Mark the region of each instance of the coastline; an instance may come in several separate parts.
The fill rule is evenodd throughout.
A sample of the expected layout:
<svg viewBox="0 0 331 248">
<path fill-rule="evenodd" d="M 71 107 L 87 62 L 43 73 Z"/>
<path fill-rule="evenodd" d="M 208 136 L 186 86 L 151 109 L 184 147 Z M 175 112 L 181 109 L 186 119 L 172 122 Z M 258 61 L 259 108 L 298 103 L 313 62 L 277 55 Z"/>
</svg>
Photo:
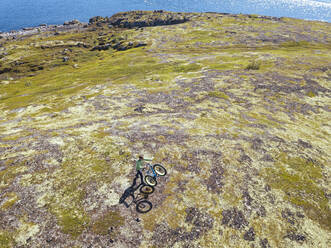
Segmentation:
<svg viewBox="0 0 331 248">
<path fill-rule="evenodd" d="M 62 24 L 40 24 L 37 26 L 25 27 L 20 29 L 7 31 L 4 32 L 0 31 L 0 40 L 4 38 L 5 39 L 16 39 L 17 36 L 25 36 L 34 35 L 42 32 L 55 31 L 53 32 L 62 31 L 66 31 L 78 28 L 78 29 L 82 28 L 86 28 L 92 23 L 86 22 L 81 22 L 76 19 L 70 21 L 66 21 Z M 325 20 L 307 19 L 303 19 L 284 16 L 282 17 L 271 16 L 261 15 L 243 14 L 241 15 L 254 16 L 261 18 L 264 18 L 278 20 L 284 18 L 296 19 L 301 20 L 316 22 L 331 23 L 331 22 Z M 203 13 L 216 14 L 231 15 L 236 16 L 241 14 L 230 13 L 226 13 L 206 11 L 207 12 L 200 12 Z M 94 16 L 89 19 L 95 18 Z M 104 18 L 109 18 L 107 17 L 101 17 Z M 115 13 L 115 15 L 119 13 Z M 186 12 L 189 13 L 191 12 Z"/>
<path fill-rule="evenodd" d="M 41 24 L 37 26 L 31 27 L 27 27 L 17 30 L 13 30 L 6 32 L 0 32 L 0 40 L 3 39 L 16 39 L 18 35 L 19 36 L 28 36 L 38 34 L 38 33 L 51 31 L 56 32 L 66 31 L 74 29 L 80 29 L 87 28 L 89 24 L 85 22 L 81 22 L 77 20 L 73 20 L 71 21 L 67 21 L 62 24 L 46 25 L 48 24 Z"/>
</svg>

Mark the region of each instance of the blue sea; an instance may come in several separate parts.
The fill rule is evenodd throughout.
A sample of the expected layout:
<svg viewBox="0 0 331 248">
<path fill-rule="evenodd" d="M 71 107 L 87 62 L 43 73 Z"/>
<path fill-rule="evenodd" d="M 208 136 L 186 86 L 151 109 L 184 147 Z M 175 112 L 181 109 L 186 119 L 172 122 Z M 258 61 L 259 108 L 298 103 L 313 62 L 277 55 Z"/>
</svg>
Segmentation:
<svg viewBox="0 0 331 248">
<path fill-rule="evenodd" d="M 26 27 L 36 26 L 43 23 L 48 24 L 63 24 L 63 22 L 68 20 L 77 19 L 83 22 L 88 22 L 89 18 L 97 15 L 104 16 L 110 16 L 120 11 L 137 10 L 157 10 L 161 9 L 165 10 L 183 12 L 204 12 L 208 11 L 217 12 L 253 14 L 266 15 L 280 17 L 284 16 L 303 19 L 316 20 L 331 22 L 331 0 L 117 0 L 18 0 L 0 0 L 0 31 L 4 32 L 7 31 L 20 29 Z"/>
</svg>

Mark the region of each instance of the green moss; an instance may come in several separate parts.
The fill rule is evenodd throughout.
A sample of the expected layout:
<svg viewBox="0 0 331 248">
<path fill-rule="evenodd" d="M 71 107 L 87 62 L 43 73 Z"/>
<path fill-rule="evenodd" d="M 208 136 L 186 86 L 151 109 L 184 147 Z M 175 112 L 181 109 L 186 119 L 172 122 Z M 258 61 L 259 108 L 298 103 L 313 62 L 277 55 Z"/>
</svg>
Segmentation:
<svg viewBox="0 0 331 248">
<path fill-rule="evenodd" d="M 291 157 L 284 153 L 283 153 L 278 156 L 277 162 L 274 168 L 269 168 L 265 170 L 265 175 L 270 185 L 274 188 L 282 190 L 285 194 L 285 198 L 291 203 L 303 208 L 307 216 L 313 220 L 318 222 L 323 227 L 328 230 L 331 230 L 331 212 L 328 201 L 322 188 L 318 184 L 318 180 L 323 177 L 321 168 L 313 162 L 303 158 L 297 157 Z"/>
<path fill-rule="evenodd" d="M 2 210 L 6 210 L 12 207 L 17 201 L 19 199 L 16 193 L 10 192 L 12 193 L 8 193 L 4 195 L 4 198 L 9 198 L 0 206 Z"/>
<path fill-rule="evenodd" d="M 73 70 L 71 66 L 62 66 L 42 73 L 29 78 L 30 87 L 23 87 L 26 83 L 26 79 L 22 79 L 15 84 L 9 84 L 4 86 L 5 96 L 0 99 L 0 103 L 4 103 L 8 109 L 13 109 L 30 105 L 31 102 L 38 103 L 47 104 L 47 108 L 42 111 L 58 111 L 69 105 L 63 100 L 75 94 L 88 86 L 106 82 L 111 79 L 117 83 L 125 83 L 129 82 L 135 84 L 139 87 L 153 87 L 156 85 L 152 83 L 146 85 L 144 78 L 148 75 L 159 75 L 160 78 L 165 79 L 173 78 L 179 73 L 186 73 L 199 70 L 201 66 L 194 64 L 181 64 L 183 63 L 171 64 L 159 63 L 158 59 L 152 59 L 144 52 L 142 48 L 138 48 L 122 52 L 118 52 L 115 56 L 108 53 L 101 53 L 103 60 L 97 60 L 92 58 L 88 61 L 81 64 L 79 68 Z"/>
<path fill-rule="evenodd" d="M 306 41 L 299 41 L 301 42 L 293 41 L 287 41 L 289 42 L 284 42 L 280 45 L 283 47 L 289 48 L 294 47 L 301 47 L 308 46 L 310 43 Z"/>
<path fill-rule="evenodd" d="M 222 191 L 224 192 L 222 195 L 223 199 L 229 204 L 234 205 L 232 206 L 236 206 L 241 203 L 240 202 L 242 199 L 242 197 L 237 194 L 236 195 L 235 186 L 231 184 L 228 184 L 224 187 L 226 188 Z"/>
<path fill-rule="evenodd" d="M 201 66 L 194 63 L 195 64 L 189 64 L 181 65 L 175 64 L 173 68 L 173 71 L 177 73 L 186 73 L 190 72 L 194 71 L 193 72 L 198 70 L 201 69 Z"/>
<path fill-rule="evenodd" d="M 234 70 L 234 69 L 238 70 L 247 68 L 252 58 L 249 56 L 244 56 L 241 49 L 237 49 L 233 47 L 229 47 L 229 48 L 222 56 L 218 56 L 215 58 L 211 57 L 210 59 L 206 59 L 199 61 L 202 65 L 206 66 L 211 69 L 224 70 Z M 268 68 L 270 65 L 269 64 L 268 62 Z"/>
<path fill-rule="evenodd" d="M 0 247 L 3 248 L 9 248 L 14 247 L 15 243 L 14 241 L 13 234 L 7 231 L 0 230 Z"/>
<path fill-rule="evenodd" d="M 16 177 L 27 169 L 25 166 L 11 166 L 6 169 L 1 171 L 0 172 L 0 189 L 4 188 L 8 186 L 14 181 Z"/>
<path fill-rule="evenodd" d="M 124 223 L 124 217 L 123 217 L 117 212 L 115 212 L 111 211 L 107 213 L 100 218 L 95 221 L 92 225 L 92 229 L 94 233 L 101 235 L 107 235 L 108 233 L 108 229 L 111 227 L 115 227 L 122 226 Z M 112 238 L 114 238 L 115 233 L 112 233 Z"/>
<path fill-rule="evenodd" d="M 6 141 L 15 141 L 20 138 L 25 138 L 33 133 L 29 132 L 25 132 L 23 133 L 18 133 L 17 135 L 17 133 L 9 135 L 10 136 L 6 136 L 2 138 L 1 139 L 1 140 Z"/>
<path fill-rule="evenodd" d="M 105 173 L 109 172 L 109 164 L 108 166 L 105 160 L 106 159 L 100 159 L 102 160 L 93 160 L 93 164 L 95 164 L 91 167 L 94 172 L 99 174 L 100 173 Z"/>
<path fill-rule="evenodd" d="M 316 95 L 314 92 L 310 91 L 306 94 L 306 95 L 310 97 L 315 97 Z"/>
<path fill-rule="evenodd" d="M 213 92 L 209 92 L 208 95 L 209 96 L 211 97 L 222 98 L 226 100 L 229 100 L 229 96 L 224 93 L 225 92 L 217 91 L 211 91 Z"/>
<path fill-rule="evenodd" d="M 61 212 L 60 212 L 58 216 L 59 225 L 61 226 L 63 233 L 68 234 L 75 238 L 77 238 L 84 230 L 87 226 L 89 222 L 89 218 L 83 211 L 71 210 L 65 210 Z"/>
<path fill-rule="evenodd" d="M 66 161 L 62 163 L 60 168 L 50 175 L 48 172 L 42 172 L 37 176 L 38 173 L 34 173 L 33 177 L 28 179 L 33 185 L 38 178 L 38 184 L 42 184 L 51 185 L 51 190 L 45 190 L 44 194 L 38 201 L 42 206 L 46 206 L 52 214 L 56 216 L 63 232 L 77 238 L 87 227 L 90 221 L 90 217 L 84 211 L 83 203 L 86 196 L 86 191 L 89 184 L 96 181 L 98 185 L 108 184 L 119 175 L 113 171 L 116 171 L 105 159 L 105 151 L 108 150 L 107 157 L 114 162 L 123 161 L 127 160 L 128 152 L 120 152 L 119 148 L 113 143 L 99 143 L 103 148 L 96 149 L 89 144 L 89 141 L 84 140 L 76 140 L 76 146 L 72 144 L 68 145 L 73 153 L 65 154 Z"/>
<path fill-rule="evenodd" d="M 303 177 L 305 179 L 317 180 L 323 178 L 322 169 L 316 164 L 311 160 L 307 160 L 306 158 L 298 157 L 292 157 L 288 155 L 285 153 L 281 153 L 277 156 L 277 160 L 278 160 L 289 166 L 289 167 L 295 171 L 300 173 Z"/>
<path fill-rule="evenodd" d="M 254 118 L 258 123 L 263 124 L 268 126 L 279 127 L 280 127 L 280 124 L 275 121 L 271 120 L 266 116 L 262 113 L 258 113 L 250 112 L 252 113 L 247 113 L 248 116 Z"/>
<path fill-rule="evenodd" d="M 188 46 L 197 46 L 194 44 L 201 44 L 198 46 L 209 46 L 211 43 L 212 42 L 219 40 L 221 38 L 225 39 L 224 38 L 220 32 L 211 31 L 195 30 L 196 31 L 189 32 L 185 34 L 184 41 L 183 41 L 179 43 L 177 41 L 176 45 L 183 47 Z"/>
<path fill-rule="evenodd" d="M 246 66 L 246 69 L 249 70 L 259 70 L 260 68 L 260 63 L 256 61 L 254 61 L 252 62 Z"/>
</svg>

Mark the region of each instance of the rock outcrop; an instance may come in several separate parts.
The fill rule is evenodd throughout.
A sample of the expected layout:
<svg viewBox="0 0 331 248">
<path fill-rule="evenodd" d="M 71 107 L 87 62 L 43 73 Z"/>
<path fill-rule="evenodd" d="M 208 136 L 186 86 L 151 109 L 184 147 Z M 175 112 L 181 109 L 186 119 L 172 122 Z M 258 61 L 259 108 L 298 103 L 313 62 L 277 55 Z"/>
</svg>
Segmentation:
<svg viewBox="0 0 331 248">
<path fill-rule="evenodd" d="M 188 15 L 181 13 L 167 12 L 162 10 L 160 11 L 136 11 L 124 12 L 116 14 L 110 17 L 105 17 L 97 16 L 90 19 L 88 23 L 98 25 L 107 23 L 115 27 L 126 28 L 137 28 L 153 26 L 172 25 L 186 22 L 189 20 Z"/>
</svg>

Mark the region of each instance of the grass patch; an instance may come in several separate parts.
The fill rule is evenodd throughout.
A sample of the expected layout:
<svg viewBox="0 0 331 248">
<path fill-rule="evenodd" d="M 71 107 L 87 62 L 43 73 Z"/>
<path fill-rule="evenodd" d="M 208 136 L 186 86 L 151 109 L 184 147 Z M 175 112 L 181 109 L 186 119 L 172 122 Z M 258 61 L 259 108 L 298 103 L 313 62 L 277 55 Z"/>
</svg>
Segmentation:
<svg viewBox="0 0 331 248">
<path fill-rule="evenodd" d="M 315 97 L 316 95 L 314 92 L 310 91 L 309 92 L 305 94 L 310 97 Z"/>
<path fill-rule="evenodd" d="M 7 231 L 4 231 L 0 230 L 0 247 L 3 248 L 10 248 L 14 247 L 15 243 L 14 241 L 13 234 Z"/>
<path fill-rule="evenodd" d="M 260 68 L 260 63 L 256 61 L 254 61 L 250 63 L 246 66 L 247 71 L 248 70 L 259 70 Z"/>
<path fill-rule="evenodd" d="M 134 83 L 143 79 L 146 74 L 154 72 L 168 73 L 171 72 L 169 65 L 159 64 L 155 58 L 152 62 L 141 49 L 132 49 L 129 51 L 119 52 L 115 57 L 108 53 L 103 53 L 103 60 L 93 59 L 80 65 L 80 68 L 74 69 L 70 66 L 62 66 L 49 71 L 45 71 L 41 74 L 28 78 L 23 78 L 15 84 L 10 84 L 3 86 L 5 94 L 0 100 L 0 104 L 4 103 L 7 109 L 14 109 L 27 106 L 33 103 L 35 104 L 39 102 L 47 103 L 51 103 L 57 102 L 55 107 L 59 107 L 58 102 L 62 98 L 77 94 L 81 90 L 88 86 L 104 83 L 110 80 L 117 81 L 117 83 L 124 83 L 128 80 Z M 179 66 L 176 72 L 187 72 L 193 70 L 198 67 L 189 65 L 191 66 Z M 25 88 L 28 79 L 30 86 Z M 46 98 L 52 97 L 51 101 Z"/>
<path fill-rule="evenodd" d="M 4 195 L 4 198 L 8 198 L 7 201 L 2 204 L 1 207 L 2 210 L 6 210 L 12 207 L 17 201 L 19 199 L 16 193 L 12 192 L 10 193 L 8 193 Z"/>
<path fill-rule="evenodd" d="M 89 218 L 84 212 L 75 210 L 76 211 L 70 210 L 65 210 L 59 214 L 58 218 L 59 224 L 62 228 L 63 233 L 68 234 L 75 238 L 77 238 L 84 230 L 88 224 L 89 222 Z"/>
<path fill-rule="evenodd" d="M 286 42 L 281 43 L 281 45 L 280 46 L 285 48 L 300 47 L 306 47 L 312 44 L 306 41 L 298 41 L 300 42 L 294 41 L 288 41 Z"/>
<path fill-rule="evenodd" d="M 278 156 L 277 162 L 274 168 L 269 168 L 265 170 L 265 176 L 269 184 L 274 188 L 282 190 L 285 194 L 285 199 L 295 205 L 301 207 L 309 218 L 319 223 L 324 228 L 330 231 L 331 229 L 331 212 L 328 201 L 322 188 L 318 186 L 318 180 L 323 178 L 322 171 L 320 167 L 313 162 L 304 158 L 296 157 L 291 157 L 284 153 L 283 153 Z"/>
<path fill-rule="evenodd" d="M 172 71 L 176 73 L 184 73 L 193 72 L 201 69 L 201 66 L 197 64 L 193 63 L 195 64 L 189 64 L 181 65 L 177 63 L 176 63 L 173 68 Z"/>
<path fill-rule="evenodd" d="M 96 234 L 103 235 L 107 235 L 109 232 L 109 228 L 111 227 L 115 227 L 122 226 L 124 223 L 124 217 L 122 217 L 119 213 L 111 211 L 95 221 L 92 225 L 92 231 Z M 112 238 L 115 238 L 115 235 L 117 234 L 112 233 Z"/>
<path fill-rule="evenodd" d="M 208 95 L 208 96 L 212 97 L 221 98 L 227 100 L 229 100 L 229 96 L 224 93 L 225 92 L 217 91 L 211 91 L 213 92 L 209 92 Z"/>
<path fill-rule="evenodd" d="M 0 189 L 6 188 L 8 186 L 13 182 L 18 175 L 27 170 L 28 169 L 24 166 L 9 166 L 7 169 L 0 171 Z"/>
<path fill-rule="evenodd" d="M 255 119 L 258 123 L 266 125 L 269 127 L 280 127 L 280 124 L 278 122 L 271 120 L 265 115 L 262 113 L 257 113 L 251 112 L 246 114 L 248 115 L 248 116 Z"/>
<path fill-rule="evenodd" d="M 51 190 L 46 190 L 42 196 L 38 201 L 46 204 L 49 211 L 57 217 L 58 223 L 61 226 L 62 232 L 70 235 L 74 238 L 80 236 L 85 229 L 89 226 L 91 221 L 89 215 L 84 211 L 83 202 L 86 196 L 86 191 L 91 182 L 97 182 L 99 186 L 105 183 L 110 183 L 117 175 L 112 167 L 105 159 L 105 149 L 99 152 L 91 147 L 90 145 L 82 140 L 77 140 L 76 145 L 70 145 L 71 155 L 66 154 L 66 160 L 61 164 L 61 168 L 57 170 L 52 174 L 51 178 L 44 172 L 45 177 L 41 176 L 41 180 L 38 184 L 43 184 L 46 180 L 50 180 L 51 184 Z M 118 161 L 126 161 L 128 153 L 120 153 L 119 148 L 112 143 L 103 144 L 110 151 L 107 155 L 114 163 Z M 35 180 L 30 180 L 30 183 L 34 183 Z"/>
</svg>

